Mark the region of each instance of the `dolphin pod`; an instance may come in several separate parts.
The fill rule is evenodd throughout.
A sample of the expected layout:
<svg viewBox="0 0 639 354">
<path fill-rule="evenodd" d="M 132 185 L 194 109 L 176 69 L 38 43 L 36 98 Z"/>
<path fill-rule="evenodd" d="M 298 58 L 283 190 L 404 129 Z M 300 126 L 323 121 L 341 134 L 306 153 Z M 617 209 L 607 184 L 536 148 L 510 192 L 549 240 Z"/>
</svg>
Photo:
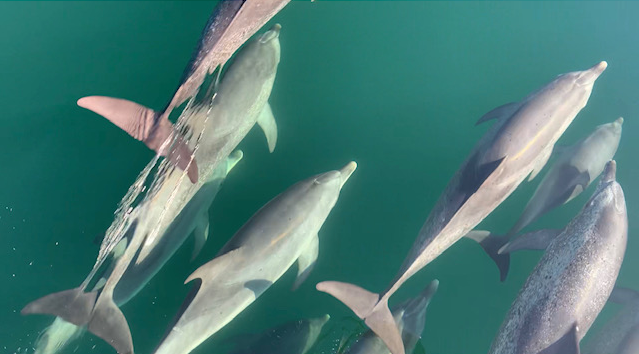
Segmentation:
<svg viewBox="0 0 639 354">
<path fill-rule="evenodd" d="M 453 244 L 480 222 L 514 191 L 517 186 L 528 176 L 533 177 L 541 170 L 550 156 L 555 143 L 567 128 L 580 110 L 586 105 L 595 81 L 606 68 L 607 63 L 602 61 L 589 69 L 564 74 L 526 97 L 521 101 L 500 106 L 480 118 L 479 123 L 494 119 L 495 123 L 480 140 L 450 182 L 432 210 L 394 280 L 379 294 L 373 293 L 352 284 L 330 281 L 317 284 L 317 289 L 332 295 L 344 303 L 372 329 L 387 345 L 393 354 L 403 354 L 404 350 L 401 338 L 388 307 L 388 299 L 402 284 Z"/>
<path fill-rule="evenodd" d="M 317 340 L 321 332 L 323 327 L 331 317 L 327 314 L 321 317 L 289 322 L 266 331 L 255 336 L 243 336 L 237 338 L 237 348 L 231 351 L 230 354 L 279 354 L 283 353 L 290 354 L 303 354 L 307 353 Z"/>
<path fill-rule="evenodd" d="M 585 335 L 611 293 L 623 260 L 627 241 L 627 216 L 625 198 L 621 187 L 616 181 L 616 162 L 610 161 L 607 166 L 597 189 L 581 211 L 558 236 L 551 241 L 542 258 L 527 280 L 507 315 L 493 343 L 489 354 L 575 354 L 579 353 L 578 343 Z"/>
<path fill-rule="evenodd" d="M 298 271 L 296 286 L 305 280 L 314 266 L 318 257 L 319 245 L 318 232 L 337 200 L 341 189 L 356 168 L 356 164 L 352 161 L 341 169 L 314 176 L 297 183 L 273 199 L 252 216 L 223 247 L 216 258 L 200 267 L 187 278 L 186 283 L 193 282 L 192 288 L 173 324 L 156 350 L 155 354 L 187 354 L 228 323 L 254 301 L 276 281 L 297 261 Z"/>
<path fill-rule="evenodd" d="M 516 223 L 505 236 L 495 235 L 485 231 L 471 231 L 466 236 L 480 243 L 486 251 L 496 263 L 500 271 L 500 277 L 503 282 L 507 275 L 509 264 L 509 253 L 521 249 L 544 249 L 550 240 L 543 237 L 553 234 L 548 230 L 541 232 L 534 231 L 523 235 L 510 242 L 510 238 L 539 217 L 558 206 L 567 203 L 577 196 L 591 184 L 602 172 L 606 163 L 613 158 L 619 144 L 622 130 L 623 118 L 619 118 L 612 122 L 598 126 L 591 134 L 574 144 L 566 147 L 555 146 L 557 156 L 556 160 L 539 184 L 533 195 L 527 204 L 524 211 Z"/>
<path fill-rule="evenodd" d="M 126 319 L 114 301 L 115 289 L 130 266 L 151 263 L 153 267 L 138 267 L 142 273 L 132 278 L 149 278 L 155 274 L 187 236 L 190 227 L 199 221 L 202 230 L 202 211 L 195 207 L 189 210 L 193 204 L 202 204 L 196 196 L 203 187 L 205 192 L 211 186 L 205 186 L 217 167 L 227 157 L 258 120 L 262 129 L 268 129 L 266 134 L 270 151 L 274 148 L 277 135 L 271 109 L 267 102 L 274 81 L 280 54 L 280 49 L 278 37 L 280 26 L 275 24 L 272 29 L 259 36 L 242 48 L 229 67 L 214 94 L 203 102 L 187 107 L 182 115 L 187 117 L 188 129 L 196 134 L 206 131 L 193 154 L 200 164 L 200 170 L 195 183 L 183 183 L 183 173 L 177 169 L 161 168 L 143 201 L 125 215 L 128 219 L 123 226 L 114 228 L 117 238 L 128 241 L 124 255 L 112 261 L 115 265 L 99 291 L 84 292 L 98 270 L 111 252 L 101 250 L 98 261 L 83 283 L 77 288 L 52 294 L 30 303 L 22 310 L 23 314 L 38 313 L 55 315 L 78 326 L 87 325 L 87 329 L 109 343 L 121 354 L 133 353 L 133 343 Z M 122 107 L 119 99 L 94 96 L 87 98 L 88 105 L 99 107 L 105 104 L 111 113 Z M 138 290 L 145 282 L 133 282 L 130 287 Z M 163 250 L 157 246 L 168 243 L 174 246 Z M 102 244 L 114 243 L 106 236 Z M 129 109 L 131 104 L 125 103 L 124 110 Z M 206 237 L 206 230 L 199 233 Z M 138 180 L 146 179 L 143 175 Z"/>
</svg>

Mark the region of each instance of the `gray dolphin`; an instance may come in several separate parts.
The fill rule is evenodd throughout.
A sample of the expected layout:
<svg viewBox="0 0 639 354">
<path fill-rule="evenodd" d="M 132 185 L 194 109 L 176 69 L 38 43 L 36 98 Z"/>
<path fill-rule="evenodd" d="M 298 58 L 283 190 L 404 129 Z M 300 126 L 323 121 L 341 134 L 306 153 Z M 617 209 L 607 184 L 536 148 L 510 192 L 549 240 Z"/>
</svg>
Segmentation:
<svg viewBox="0 0 639 354">
<path fill-rule="evenodd" d="M 405 301 L 398 305 L 393 307 L 392 313 L 398 328 L 401 333 L 404 346 L 406 353 L 411 354 L 422 335 L 425 323 L 426 310 L 439 285 L 438 280 L 433 280 L 422 292 L 419 296 Z M 345 351 L 345 354 L 390 354 L 389 349 L 379 337 L 373 331 L 368 331 L 361 336 L 357 341 Z"/>
<path fill-rule="evenodd" d="M 196 48 L 173 97 L 162 112 L 158 112 L 131 101 L 97 96 L 84 97 L 78 100 L 77 104 L 101 115 L 136 139 L 141 141 L 162 156 L 166 156 L 181 169 L 188 171 L 188 178 L 195 184 L 198 178 L 198 164 L 193 159 L 193 149 L 189 147 L 182 134 L 176 134 L 173 125 L 168 118 L 173 109 L 197 94 L 207 74 L 221 68 L 241 45 L 287 4 L 291 0 L 221 0 L 216 7 L 209 19 Z M 173 144 L 164 144 L 170 137 Z"/>
<path fill-rule="evenodd" d="M 597 189 L 581 211 L 550 244 L 513 303 L 491 347 L 490 354 L 579 354 L 578 342 L 588 331 L 612 291 L 623 260 L 627 241 L 627 215 L 624 195 L 621 187 L 615 180 L 616 164 L 611 160 L 607 165 Z"/>
<path fill-rule="evenodd" d="M 194 281 L 192 288 L 169 330 L 157 349 L 155 354 L 185 354 L 190 352 L 206 339 L 222 328 L 254 301 L 277 280 L 297 261 L 298 265 L 298 275 L 295 287 L 305 280 L 316 262 L 319 244 L 318 232 L 339 197 L 340 190 L 356 168 L 355 162 L 351 162 L 340 170 L 323 173 L 297 183 L 270 201 L 248 220 L 225 245 L 214 259 L 199 268 L 189 276 L 185 283 Z"/>
<path fill-rule="evenodd" d="M 616 315 L 612 318 L 593 336 L 588 339 L 583 350 L 583 354 L 634 354 L 639 353 L 639 292 L 627 288 L 615 287 L 610 296 L 609 301 L 620 304 L 623 306 Z"/>
<path fill-rule="evenodd" d="M 317 340 L 321 332 L 323 327 L 331 317 L 327 314 L 322 317 L 289 322 L 266 331 L 252 338 L 249 336 L 242 336 L 237 338 L 237 349 L 231 351 L 230 354 L 306 354 Z"/>
<path fill-rule="evenodd" d="M 267 137 L 276 138 L 276 128 L 270 108 L 267 103 L 273 84 L 280 56 L 279 34 L 280 26 L 275 24 L 272 29 L 253 40 L 241 49 L 229 67 L 212 98 L 201 103 L 187 107 L 184 113 L 189 131 L 200 138 L 194 154 L 200 165 L 200 172 L 196 183 L 185 182 L 184 172 L 171 167 L 165 159 L 159 167 L 159 171 L 139 206 L 124 209 L 121 205 L 130 205 L 136 194 L 127 194 L 123 200 L 113 223 L 107 232 L 94 268 L 78 288 L 52 294 L 29 304 L 22 310 L 23 314 L 36 313 L 53 314 L 77 325 L 88 324 L 88 330 L 107 341 L 121 354 L 133 353 L 132 338 L 125 318 L 113 300 L 115 288 L 130 265 L 144 264 L 164 238 L 171 234 L 166 232 L 195 195 L 208 181 L 215 168 L 224 160 L 258 121 L 262 127 L 268 129 Z M 100 267 L 108 257 L 111 246 L 124 238 L 130 241 L 124 255 L 115 261 L 115 267 L 100 292 L 84 292 Z M 140 189 L 156 162 L 152 161 L 129 190 Z M 111 100 L 111 98 L 90 97 L 97 100 Z M 274 147 L 275 140 L 269 140 L 269 147 Z M 200 216 L 189 214 L 191 218 Z M 190 220 L 182 220 L 186 225 Z"/>
<path fill-rule="evenodd" d="M 395 278 L 383 292 L 376 294 L 351 284 L 331 281 L 317 284 L 317 289 L 331 294 L 351 308 L 387 345 L 393 354 L 403 354 L 404 350 L 400 335 L 388 306 L 388 299 L 404 282 L 461 238 L 498 206 L 529 175 L 534 176 L 546 163 L 556 142 L 578 113 L 586 104 L 591 93 L 594 82 L 608 65 L 603 61 L 589 69 L 563 74 L 519 102 L 507 104 L 491 111 L 482 117 L 479 122 L 496 119 L 495 123 L 475 146 L 470 155 L 451 180 L 427 219 Z"/>
<path fill-rule="evenodd" d="M 503 247 L 511 238 L 525 227 L 547 212 L 560 205 L 567 203 L 582 192 L 599 176 L 607 162 L 613 158 L 619 144 L 622 130 L 623 118 L 619 118 L 612 122 L 598 126 L 591 134 L 573 145 L 566 147 L 555 147 L 557 157 L 554 163 L 541 181 L 517 222 L 505 236 L 487 234 L 482 231 L 470 232 L 467 236 L 479 242 L 486 251 L 495 261 L 500 271 L 500 277 L 503 282 L 507 275 L 509 263 L 508 249 L 534 248 L 539 249 L 545 247 L 549 240 L 539 240 L 540 247 L 534 246 L 534 239 L 533 234 L 526 234 L 524 242 L 515 240 L 507 247 Z"/>
</svg>

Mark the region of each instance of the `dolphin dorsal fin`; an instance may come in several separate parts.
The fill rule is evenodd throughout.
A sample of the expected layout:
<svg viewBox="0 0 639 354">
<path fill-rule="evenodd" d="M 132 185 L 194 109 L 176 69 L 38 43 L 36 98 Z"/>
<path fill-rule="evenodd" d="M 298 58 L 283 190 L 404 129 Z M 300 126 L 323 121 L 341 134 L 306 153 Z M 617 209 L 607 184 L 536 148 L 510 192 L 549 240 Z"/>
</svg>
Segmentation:
<svg viewBox="0 0 639 354">
<path fill-rule="evenodd" d="M 318 255 L 319 247 L 319 238 L 316 233 L 309 242 L 307 246 L 304 250 L 300 255 L 297 261 L 298 263 L 298 274 L 295 282 L 292 289 L 296 290 L 306 279 L 315 266 Z"/>
<path fill-rule="evenodd" d="M 545 349 L 539 352 L 539 354 L 580 354 L 579 344 L 578 329 L 576 321 L 565 334 L 558 340 Z"/>
<path fill-rule="evenodd" d="M 485 114 L 477 121 L 475 125 L 478 125 L 484 122 L 494 119 L 498 119 L 507 118 L 511 116 L 518 110 L 521 105 L 521 102 L 511 102 L 498 107 L 493 109 Z"/>
<path fill-rule="evenodd" d="M 257 122 L 261 128 L 263 130 L 267 140 L 269 150 L 271 153 L 274 151 L 277 141 L 277 125 L 272 111 L 269 103 L 267 102 L 258 117 Z"/>
</svg>

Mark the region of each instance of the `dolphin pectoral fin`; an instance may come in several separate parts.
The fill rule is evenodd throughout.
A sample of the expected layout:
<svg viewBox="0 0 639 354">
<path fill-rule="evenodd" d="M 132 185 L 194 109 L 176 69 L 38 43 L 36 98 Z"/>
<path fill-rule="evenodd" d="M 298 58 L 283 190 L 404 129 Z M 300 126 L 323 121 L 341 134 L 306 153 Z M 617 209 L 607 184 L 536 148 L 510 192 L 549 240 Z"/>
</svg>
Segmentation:
<svg viewBox="0 0 639 354">
<path fill-rule="evenodd" d="M 244 283 L 244 287 L 254 292 L 255 298 L 257 298 L 271 286 L 274 283 L 270 281 L 265 279 L 255 279 Z"/>
<path fill-rule="evenodd" d="M 632 289 L 615 286 L 608 300 L 608 301 L 619 304 L 626 304 L 632 302 L 639 301 L 639 292 Z"/>
<path fill-rule="evenodd" d="M 315 266 L 318 255 L 319 247 L 319 239 L 318 234 L 314 235 L 304 251 L 302 252 L 297 261 L 298 263 L 298 274 L 295 282 L 291 290 L 296 290 L 306 279 Z"/>
<path fill-rule="evenodd" d="M 191 262 L 195 259 L 200 252 L 206 242 L 208 238 L 209 232 L 209 219 L 208 210 L 204 210 L 198 217 L 196 226 L 194 232 L 194 246 L 193 251 L 191 257 Z"/>
<path fill-rule="evenodd" d="M 509 117 L 518 110 L 521 105 L 521 102 L 511 102 L 495 108 L 482 116 L 476 123 L 475 125 L 478 125 L 484 122 L 494 119 L 499 119 L 503 117 Z"/>
<path fill-rule="evenodd" d="M 566 334 L 565 334 L 558 340 L 545 349 L 539 352 L 539 354 L 580 354 L 579 343 L 577 332 L 577 323 L 575 322 L 571 327 Z"/>
<path fill-rule="evenodd" d="M 499 251 L 508 241 L 510 237 L 499 235 L 495 235 L 488 231 L 478 230 L 473 230 L 463 237 L 471 239 L 478 243 L 489 257 L 494 261 L 497 266 L 500 273 L 500 281 L 505 281 L 509 270 L 510 256 L 508 253 L 500 254 Z"/>
<path fill-rule="evenodd" d="M 87 327 L 88 330 L 108 343 L 116 350 L 118 354 L 133 354 L 133 345 L 130 330 L 126 319 L 121 311 L 109 296 L 101 296 L 98 300 L 94 309 L 92 318 Z"/>
<path fill-rule="evenodd" d="M 170 161 L 183 170 L 188 169 L 188 177 L 194 184 L 197 180 L 197 165 L 194 160 L 190 163 L 192 154 L 191 150 L 181 138 L 176 139 L 171 152 L 160 151 L 164 142 L 172 136 L 173 125 L 166 117 L 162 117 L 158 112 L 134 102 L 123 99 L 103 96 L 89 96 L 78 99 L 77 105 L 101 115 L 136 139 L 142 141 L 151 149 L 163 156 L 168 156 Z"/>
<path fill-rule="evenodd" d="M 215 258 L 203 265 L 197 269 L 186 279 L 185 284 L 193 280 L 198 278 L 202 279 L 203 285 L 213 278 L 218 274 L 220 274 L 226 270 L 230 266 L 234 260 L 238 259 L 241 255 L 240 249 L 235 249 Z"/>
<path fill-rule="evenodd" d="M 573 188 L 571 193 L 563 204 L 564 204 L 576 197 L 586 189 L 590 183 L 590 179 L 591 177 L 589 171 L 585 171 L 580 173 L 573 179 L 572 184 Z"/>
<path fill-rule="evenodd" d="M 543 229 L 524 234 L 507 243 L 497 251 L 500 254 L 507 254 L 521 250 L 545 250 L 551 242 L 564 230 L 562 229 Z"/>
<path fill-rule="evenodd" d="M 28 304 L 21 310 L 21 314 L 50 314 L 61 318 L 68 322 L 72 323 L 79 326 L 83 326 L 89 322 L 96 299 L 97 294 L 94 292 L 85 293 L 82 288 L 77 288 L 55 293 L 45 296 Z"/>
<path fill-rule="evenodd" d="M 267 102 L 258 117 L 257 122 L 261 128 L 263 130 L 267 140 L 269 150 L 271 153 L 274 151 L 277 141 L 277 125 L 272 111 L 269 103 Z"/>
<path fill-rule="evenodd" d="M 226 162 L 226 174 L 228 174 L 243 157 L 243 151 L 241 150 L 236 150 L 233 152 L 227 157 Z"/>
<path fill-rule="evenodd" d="M 541 171 L 548 161 L 552 153 L 552 150 L 547 149 L 543 154 L 536 162 L 528 178 L 528 181 L 532 181 L 539 173 Z"/>
</svg>

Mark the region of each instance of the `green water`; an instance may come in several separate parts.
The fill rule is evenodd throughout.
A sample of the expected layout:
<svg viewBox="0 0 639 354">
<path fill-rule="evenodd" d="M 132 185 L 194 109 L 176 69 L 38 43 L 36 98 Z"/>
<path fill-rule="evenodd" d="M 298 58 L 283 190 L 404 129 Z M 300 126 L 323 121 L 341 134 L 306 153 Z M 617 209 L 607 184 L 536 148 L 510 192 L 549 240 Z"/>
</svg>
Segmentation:
<svg viewBox="0 0 639 354">
<path fill-rule="evenodd" d="M 255 128 L 240 145 L 246 156 L 229 176 L 211 209 L 211 236 L 200 257 L 190 263 L 190 239 L 139 295 L 123 307 L 133 335 L 136 353 L 151 353 L 189 288 L 181 283 L 193 270 L 207 261 L 260 206 L 297 181 L 355 160 L 359 165 L 320 233 L 320 257 L 314 272 L 297 292 L 290 291 L 295 271 L 289 272 L 237 318 L 193 353 L 218 353 L 225 337 L 262 330 L 289 320 L 332 314 L 316 353 L 330 353 L 352 315 L 344 305 L 313 287 L 319 281 L 333 279 L 355 283 L 372 290 L 382 290 L 398 269 L 440 192 L 490 124 L 473 126 L 481 115 L 499 105 L 520 99 L 561 73 L 585 69 L 604 59 L 610 66 L 596 82 L 590 101 L 559 141 L 569 145 L 591 132 L 595 126 L 624 116 L 624 131 L 617 155 L 618 177 L 626 195 L 630 224 L 628 247 L 618 284 L 639 289 L 634 200 L 639 198 L 637 157 L 639 132 L 635 118 L 637 113 L 639 2 L 336 2 L 291 2 L 273 21 L 281 23 L 282 57 L 270 102 L 279 125 L 278 147 L 269 155 L 263 134 Z M 153 155 L 148 149 L 100 117 L 74 105 L 79 97 L 96 94 L 123 97 L 160 110 L 170 98 L 215 2 L 74 2 L 70 3 L 0 2 L 0 100 L 3 110 L 0 145 L 3 165 L 0 181 L 0 353 L 24 352 L 51 317 L 19 315 L 25 303 L 49 293 L 78 286 L 91 268 L 99 249 L 93 240 L 109 226 L 118 202 Z M 441 280 L 439 290 L 430 305 L 422 342 L 428 354 L 486 353 L 512 301 L 542 253 L 524 252 L 514 255 L 508 280 L 500 284 L 496 267 L 475 243 L 463 239 L 415 276 L 391 299 L 396 303 L 414 295 L 434 278 Z M 540 179 L 523 185 L 478 227 L 504 233 L 512 226 Z M 561 227 L 577 213 L 592 191 L 592 187 L 572 202 L 553 211 L 528 228 Z M 108 345 L 88 334 L 64 353 L 115 353 Z M 618 308 L 607 305 L 591 333 Z"/>
</svg>

